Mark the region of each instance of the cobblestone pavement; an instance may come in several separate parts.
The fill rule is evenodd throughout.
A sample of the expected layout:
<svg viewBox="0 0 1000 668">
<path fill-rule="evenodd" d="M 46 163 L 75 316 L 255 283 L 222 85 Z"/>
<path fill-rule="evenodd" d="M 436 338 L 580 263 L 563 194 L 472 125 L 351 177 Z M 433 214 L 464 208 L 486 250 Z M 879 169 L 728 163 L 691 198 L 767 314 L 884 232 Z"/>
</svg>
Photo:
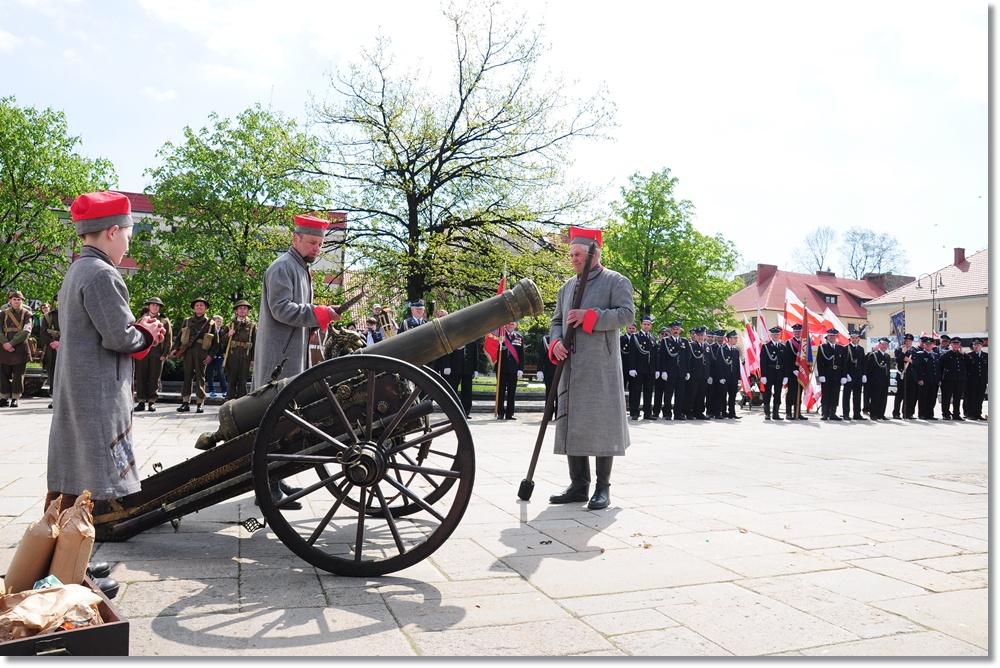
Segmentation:
<svg viewBox="0 0 1000 668">
<path fill-rule="evenodd" d="M 418 565 L 385 578 L 353 579 L 328 575 L 299 560 L 266 530 L 250 535 L 235 523 L 258 513 L 249 494 L 184 518 L 177 533 L 167 524 L 122 543 L 99 545 L 94 558 L 115 562 L 113 576 L 123 583 L 117 605 L 131 621 L 131 653 L 138 655 L 822 655 L 986 655 L 988 650 L 987 424 L 929 422 L 845 423 L 764 423 L 758 411 L 739 421 L 631 423 L 633 446 L 614 465 L 611 508 L 597 513 L 576 506 L 548 506 L 546 497 L 566 485 L 565 460 L 544 449 L 531 503 L 515 499 L 537 431 L 538 414 L 507 423 L 476 416 L 471 423 L 478 457 L 473 499 L 459 527 L 443 547 Z M 0 565 L 5 568 L 26 525 L 41 515 L 49 418 L 46 399 L 26 399 L 18 409 L 1 409 L 4 439 L 0 446 Z M 215 428 L 215 407 L 203 415 L 180 415 L 170 410 L 136 415 L 135 428 L 143 475 L 158 461 L 168 466 L 194 455 L 195 436 Z"/>
</svg>

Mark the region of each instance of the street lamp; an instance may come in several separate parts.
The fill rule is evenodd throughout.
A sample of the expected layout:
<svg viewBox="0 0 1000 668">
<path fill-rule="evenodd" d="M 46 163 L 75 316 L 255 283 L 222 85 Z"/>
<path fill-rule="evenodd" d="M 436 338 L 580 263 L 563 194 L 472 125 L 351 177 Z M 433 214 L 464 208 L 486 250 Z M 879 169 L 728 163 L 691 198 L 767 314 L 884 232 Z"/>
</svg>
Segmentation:
<svg viewBox="0 0 1000 668">
<path fill-rule="evenodd" d="M 940 270 L 932 274 L 926 273 L 921 275 L 917 281 L 917 289 L 923 289 L 921 282 L 923 278 L 931 278 L 929 291 L 931 296 L 931 311 L 932 321 L 931 332 L 935 332 L 936 326 L 934 320 L 936 311 L 935 308 L 935 299 L 939 288 L 944 286 Z"/>
</svg>

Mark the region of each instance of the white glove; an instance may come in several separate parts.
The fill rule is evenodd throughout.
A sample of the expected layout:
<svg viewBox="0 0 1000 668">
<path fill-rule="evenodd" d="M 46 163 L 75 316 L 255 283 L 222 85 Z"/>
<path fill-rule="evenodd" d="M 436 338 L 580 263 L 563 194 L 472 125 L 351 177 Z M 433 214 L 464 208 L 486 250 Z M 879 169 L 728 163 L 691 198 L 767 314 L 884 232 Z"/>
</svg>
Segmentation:
<svg viewBox="0 0 1000 668">
<path fill-rule="evenodd" d="M 841 378 L 840 381 L 841 385 L 846 385 L 847 382 L 849 377 L 847 378 Z"/>
<path fill-rule="evenodd" d="M 668 376 L 667 372 L 663 371 L 665 372 L 661 372 L 661 379 L 666 380 L 667 380 Z"/>
<path fill-rule="evenodd" d="M 707 383 L 708 385 L 712 385 L 713 383 L 713 379 L 712 377 L 708 377 L 707 379 Z"/>
<path fill-rule="evenodd" d="M 474 371 L 473 376 L 473 378 L 477 378 L 479 376 L 479 372 L 478 371 Z"/>
<path fill-rule="evenodd" d="M 724 385 L 726 384 L 726 380 L 727 379 L 723 378 L 721 379 L 720 380 L 720 384 Z"/>
<path fill-rule="evenodd" d="M 761 385 L 766 385 L 767 383 L 766 377 L 762 377 L 758 380 L 758 384 Z"/>
<path fill-rule="evenodd" d="M 628 371 L 629 375 L 629 376 L 635 378 L 637 375 L 637 371 L 633 369 Z"/>
<path fill-rule="evenodd" d="M 659 378 L 660 380 L 660 373 L 661 372 L 658 371 L 654 372 L 654 379 L 658 380 Z"/>
<path fill-rule="evenodd" d="M 865 384 L 867 383 L 867 377 L 866 375 L 862 375 L 862 383 Z"/>
<path fill-rule="evenodd" d="M 449 368 L 445 368 L 443 371 L 443 375 L 450 375 L 451 371 L 451 369 Z"/>
<path fill-rule="evenodd" d="M 819 376 L 819 381 L 821 384 L 826 382 L 826 380 L 825 376 Z"/>
<path fill-rule="evenodd" d="M 523 377 L 523 372 L 522 370 L 518 370 L 517 373 L 517 378 L 520 379 Z"/>
<path fill-rule="evenodd" d="M 846 382 L 852 382 L 852 378 L 850 374 L 847 374 L 846 377 Z"/>
<path fill-rule="evenodd" d="M 685 381 L 690 380 L 690 373 L 686 373 L 685 376 Z"/>
</svg>

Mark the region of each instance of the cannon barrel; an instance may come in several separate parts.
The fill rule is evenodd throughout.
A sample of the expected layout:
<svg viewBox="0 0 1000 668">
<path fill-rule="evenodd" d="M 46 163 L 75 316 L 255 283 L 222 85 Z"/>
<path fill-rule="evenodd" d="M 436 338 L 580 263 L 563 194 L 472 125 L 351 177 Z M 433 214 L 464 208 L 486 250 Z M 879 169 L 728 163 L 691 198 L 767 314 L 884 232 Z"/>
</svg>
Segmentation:
<svg viewBox="0 0 1000 668">
<path fill-rule="evenodd" d="M 524 278 L 503 293 L 384 340 L 358 352 L 395 358 L 420 366 L 425 365 L 481 337 L 508 322 L 519 320 L 524 317 L 541 313 L 544 306 L 539 290 L 532 280 Z M 197 445 L 201 450 L 211 447 L 220 441 L 229 440 L 258 427 L 263 416 L 273 399 L 287 383 L 289 379 L 282 379 L 259 388 L 251 394 L 223 404 L 219 412 L 219 428 L 217 432 L 201 434 Z"/>
</svg>

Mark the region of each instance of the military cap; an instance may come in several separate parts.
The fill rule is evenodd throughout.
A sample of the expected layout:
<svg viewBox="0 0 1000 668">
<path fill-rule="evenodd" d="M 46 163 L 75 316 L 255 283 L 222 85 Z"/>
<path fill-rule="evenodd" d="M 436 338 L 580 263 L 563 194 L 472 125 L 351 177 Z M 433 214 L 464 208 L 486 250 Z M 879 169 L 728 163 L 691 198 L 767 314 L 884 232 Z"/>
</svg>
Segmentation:
<svg viewBox="0 0 1000 668">
<path fill-rule="evenodd" d="M 952 344 L 957 343 L 961 344 L 962 342 L 961 338 L 959 337 L 953 337 L 955 338 L 951 338 L 950 341 Z"/>
<path fill-rule="evenodd" d="M 603 234 L 602 230 L 594 230 L 570 225 L 569 234 L 570 244 L 589 245 L 593 240 L 599 248 L 603 246 Z"/>
<path fill-rule="evenodd" d="M 381 309 L 383 308 L 381 304 L 380 304 L 377 303 L 372 305 L 372 309 Z"/>
<path fill-rule="evenodd" d="M 825 336 L 835 336 L 838 334 L 838 330 L 834 329 L 835 328 L 831 328 L 826 331 Z"/>
<path fill-rule="evenodd" d="M 650 315 L 645 315 L 641 318 L 641 322 L 653 322 L 654 318 Z"/>
<path fill-rule="evenodd" d="M 124 194 L 108 191 L 81 194 L 75 198 L 70 209 L 71 217 L 78 235 L 101 231 L 116 225 L 120 228 L 132 227 L 131 206 L 130 200 Z"/>
<path fill-rule="evenodd" d="M 929 343 L 933 342 L 933 338 L 929 336 L 921 336 L 920 339 L 921 343 Z"/>
<path fill-rule="evenodd" d="M 914 339 L 914 335 L 910 333 L 906 333 L 904 336 L 904 340 L 908 340 L 913 341 Z"/>
<path fill-rule="evenodd" d="M 888 343 L 890 342 L 889 338 L 885 337 L 880 337 L 878 341 L 879 343 L 886 342 L 884 343 Z"/>
<path fill-rule="evenodd" d="M 675 320 L 669 323 L 669 327 L 681 327 L 683 323 L 679 320 Z"/>
<path fill-rule="evenodd" d="M 245 300 L 238 300 L 234 305 L 234 310 L 239 307 L 242 306 L 251 307 L 252 305 L 248 302 Z"/>
<path fill-rule="evenodd" d="M 206 308 L 206 309 L 210 308 L 210 303 L 206 299 L 199 297 L 200 298 L 195 298 L 191 303 L 191 307 L 193 308 L 196 303 L 200 302 L 205 304 Z"/>
<path fill-rule="evenodd" d="M 160 298 L 154 296 L 147 299 L 144 303 L 144 305 L 152 304 L 156 304 L 161 306 L 165 305 Z"/>
<path fill-rule="evenodd" d="M 737 332 L 735 330 L 728 332 L 726 335 L 727 338 L 735 337 L 737 336 Z"/>
<path fill-rule="evenodd" d="M 793 324 L 792 327 L 793 332 L 800 332 L 802 329 L 802 325 L 800 324 Z"/>
<path fill-rule="evenodd" d="M 776 326 L 772 327 L 768 330 L 771 334 L 780 334 L 782 330 L 781 329 L 780 327 Z"/>
<path fill-rule="evenodd" d="M 699 334 L 706 330 L 705 329 L 705 328 L 700 326 L 696 326 L 690 330 L 692 332 L 690 333 Z"/>
<path fill-rule="evenodd" d="M 951 337 L 947 334 L 942 333 L 941 336 L 941 340 L 945 340 L 946 339 L 951 340 Z"/>
<path fill-rule="evenodd" d="M 419 299 L 409 303 L 409 307 L 412 308 L 424 308 L 425 306 L 423 300 Z"/>
<path fill-rule="evenodd" d="M 854 330 L 856 331 L 849 332 L 849 336 L 852 338 L 858 337 L 860 339 L 861 335 L 860 331 Z"/>
<path fill-rule="evenodd" d="M 667 333 L 669 332 L 669 328 L 665 326 L 664 326 L 659 329 L 659 333 Z"/>
<path fill-rule="evenodd" d="M 298 215 L 293 217 L 294 225 L 294 232 L 301 234 L 308 234 L 321 237 L 325 235 L 326 229 L 330 226 L 330 221 L 313 216 L 305 215 Z"/>
<path fill-rule="evenodd" d="M 17 298 L 19 298 L 23 300 L 24 298 L 23 294 L 18 290 L 12 290 L 8 292 L 8 299 Z"/>
<path fill-rule="evenodd" d="M 978 344 L 982 345 L 983 342 L 982 339 L 978 338 L 973 338 L 972 340 L 972 344 Z"/>
</svg>

